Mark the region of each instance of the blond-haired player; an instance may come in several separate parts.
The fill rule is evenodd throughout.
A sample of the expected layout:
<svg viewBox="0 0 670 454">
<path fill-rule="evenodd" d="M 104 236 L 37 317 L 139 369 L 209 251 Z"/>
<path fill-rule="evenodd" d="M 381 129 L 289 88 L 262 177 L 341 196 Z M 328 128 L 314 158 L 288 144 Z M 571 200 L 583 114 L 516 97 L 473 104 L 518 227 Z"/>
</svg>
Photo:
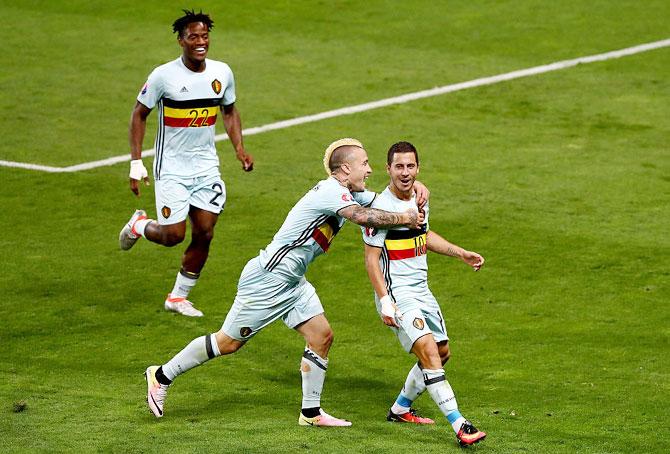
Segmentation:
<svg viewBox="0 0 670 454">
<path fill-rule="evenodd" d="M 351 422 L 329 415 L 321 409 L 321 396 L 328 364 L 328 354 L 333 338 L 332 331 L 314 287 L 304 277 L 309 264 L 328 250 L 334 238 L 347 220 L 373 229 L 403 225 L 416 229 L 423 221 L 423 217 L 414 206 L 401 213 L 392 213 L 367 207 L 373 200 L 376 194 L 365 190 L 365 181 L 372 171 L 363 145 L 355 139 L 341 139 L 329 145 L 323 158 L 329 177 L 320 181 L 295 204 L 269 245 L 246 264 L 239 280 L 237 295 L 221 329 L 215 333 L 196 338 L 164 365 L 147 367 L 146 376 L 148 386 L 147 401 L 150 411 L 157 417 L 162 417 L 167 388 L 177 376 L 215 357 L 235 353 L 266 326 L 279 319 L 303 336 L 306 342 L 301 361 L 302 389 L 302 406 L 297 423 L 307 426 L 350 426 Z"/>
</svg>

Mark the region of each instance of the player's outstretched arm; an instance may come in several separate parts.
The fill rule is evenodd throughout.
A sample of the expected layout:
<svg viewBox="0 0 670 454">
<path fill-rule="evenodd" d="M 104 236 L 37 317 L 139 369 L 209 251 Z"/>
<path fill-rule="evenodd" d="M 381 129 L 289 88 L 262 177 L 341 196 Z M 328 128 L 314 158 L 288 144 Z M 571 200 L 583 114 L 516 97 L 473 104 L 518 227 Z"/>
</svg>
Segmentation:
<svg viewBox="0 0 670 454">
<path fill-rule="evenodd" d="M 151 111 L 148 107 L 137 101 L 135 106 L 131 114 L 131 118 L 129 128 L 129 138 L 131 158 L 129 178 L 130 189 L 135 195 L 140 196 L 139 185 L 139 181 L 143 180 L 145 185 L 149 185 L 148 173 L 142 162 L 141 157 L 142 145 L 146 130 L 146 120 Z"/>
<path fill-rule="evenodd" d="M 485 261 L 483 257 L 476 252 L 468 251 L 456 245 L 451 243 L 433 231 L 428 231 L 426 242 L 426 246 L 428 250 L 444 255 L 460 258 L 465 263 L 472 267 L 477 272 L 483 265 Z"/>
<path fill-rule="evenodd" d="M 375 292 L 380 299 L 382 304 L 382 320 L 386 325 L 398 327 L 395 317 L 396 311 L 396 306 L 392 299 L 388 294 L 385 284 L 379 261 L 382 249 L 365 244 L 365 264 L 368 276 Z"/>
<path fill-rule="evenodd" d="M 424 221 L 424 214 L 412 209 L 399 213 L 389 212 L 377 209 L 363 207 L 359 205 L 351 205 L 338 211 L 339 215 L 359 225 L 367 227 L 386 228 L 401 226 L 406 226 L 412 228 L 419 228 Z"/>
<path fill-rule="evenodd" d="M 246 153 L 243 143 L 242 135 L 241 118 L 234 104 L 222 107 L 222 112 L 224 127 L 233 147 L 235 150 L 237 159 L 242 163 L 242 167 L 244 171 L 249 171 L 253 170 L 253 158 L 250 154 Z"/>
</svg>

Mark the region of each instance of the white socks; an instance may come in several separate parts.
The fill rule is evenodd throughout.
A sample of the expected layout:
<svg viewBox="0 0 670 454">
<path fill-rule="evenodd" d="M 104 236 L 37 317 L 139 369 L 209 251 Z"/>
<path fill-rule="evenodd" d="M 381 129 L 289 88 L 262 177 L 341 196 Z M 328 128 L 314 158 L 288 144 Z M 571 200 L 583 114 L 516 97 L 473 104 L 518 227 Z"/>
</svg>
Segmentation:
<svg viewBox="0 0 670 454">
<path fill-rule="evenodd" d="M 328 360 L 322 358 L 312 350 L 306 347 L 301 361 L 302 391 L 303 389 L 302 408 L 309 408 L 320 407 L 320 398 L 324 383 Z"/>
<path fill-rule="evenodd" d="M 178 274 L 172 291 L 170 294 L 172 298 L 182 297 L 183 298 L 187 298 L 190 292 L 196 284 L 199 276 L 199 274 L 195 273 L 190 273 L 181 269 Z"/>
<path fill-rule="evenodd" d="M 446 379 L 443 369 L 432 370 L 428 369 L 423 369 L 423 374 L 426 387 L 431 397 L 438 406 L 441 411 L 451 424 L 456 434 L 465 420 L 460 414 L 454 393 L 450 385 Z"/>
<path fill-rule="evenodd" d="M 146 218 L 148 219 L 143 219 L 135 222 L 133 226 L 132 225 L 134 232 L 143 237 L 145 236 L 144 234 L 146 226 L 154 220 Z"/>
<path fill-rule="evenodd" d="M 404 385 L 398 397 L 391 408 L 391 411 L 395 414 L 402 414 L 409 411 L 412 403 L 426 390 L 426 387 L 422 371 L 417 362 L 409 372 Z"/>
<path fill-rule="evenodd" d="M 179 375 L 193 368 L 198 366 L 207 361 L 220 355 L 217 342 L 214 334 L 210 334 L 196 338 L 191 341 L 183 350 L 178 353 L 170 360 L 162 366 L 163 373 L 170 381 Z"/>
</svg>

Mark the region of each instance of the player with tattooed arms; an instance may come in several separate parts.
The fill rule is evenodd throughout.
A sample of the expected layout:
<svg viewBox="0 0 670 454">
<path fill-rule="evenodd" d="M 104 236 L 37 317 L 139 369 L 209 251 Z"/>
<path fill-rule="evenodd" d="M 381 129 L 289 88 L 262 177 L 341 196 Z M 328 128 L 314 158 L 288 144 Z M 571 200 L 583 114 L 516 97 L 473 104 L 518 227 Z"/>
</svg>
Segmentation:
<svg viewBox="0 0 670 454">
<path fill-rule="evenodd" d="M 423 222 L 423 214 L 417 211 L 416 205 L 400 213 L 393 213 L 368 207 L 377 194 L 365 190 L 365 181 L 372 171 L 363 145 L 355 139 L 341 139 L 331 144 L 325 151 L 324 164 L 329 177 L 319 182 L 296 203 L 269 245 L 246 264 L 239 280 L 237 294 L 222 326 L 218 332 L 196 338 L 166 363 L 161 366 L 149 366 L 145 372 L 148 386 L 147 401 L 150 411 L 157 417 L 162 417 L 167 388 L 177 376 L 213 358 L 234 353 L 266 326 L 278 319 L 303 336 L 306 342 L 301 361 L 302 389 L 302 405 L 298 420 L 300 426 L 350 426 L 352 422 L 331 416 L 321 409 L 321 396 L 328 364 L 327 356 L 333 339 L 333 333 L 315 289 L 305 278 L 308 265 L 328 250 L 334 238 L 346 221 L 373 228 L 389 228 L 402 225 L 416 230 Z M 418 184 L 419 200 L 422 204 L 427 198 L 427 191 L 424 186 Z"/>
</svg>

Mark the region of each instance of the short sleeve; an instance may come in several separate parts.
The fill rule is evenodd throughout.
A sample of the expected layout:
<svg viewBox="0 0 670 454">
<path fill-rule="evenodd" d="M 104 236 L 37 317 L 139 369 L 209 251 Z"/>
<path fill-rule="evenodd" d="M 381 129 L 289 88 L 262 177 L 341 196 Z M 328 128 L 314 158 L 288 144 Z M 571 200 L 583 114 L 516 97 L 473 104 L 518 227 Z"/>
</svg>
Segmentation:
<svg viewBox="0 0 670 454">
<path fill-rule="evenodd" d="M 367 207 L 371 206 L 377 195 L 374 191 L 365 190 L 361 192 L 353 192 L 352 194 L 355 200 L 362 206 Z"/>
<path fill-rule="evenodd" d="M 363 240 L 366 244 L 370 246 L 382 248 L 384 245 L 385 237 L 386 239 L 387 230 L 370 227 L 361 227 L 362 234 Z"/>
<path fill-rule="evenodd" d="M 227 78 L 228 82 L 224 90 L 224 94 L 222 100 L 222 106 L 228 106 L 236 102 L 235 84 L 234 77 L 231 68 L 227 68 L 228 72 L 228 76 Z"/>
<path fill-rule="evenodd" d="M 360 205 L 354 198 L 351 192 L 346 188 L 338 184 L 322 184 L 317 192 L 319 200 L 320 207 L 324 213 L 333 214 L 337 214 L 338 211 L 352 205 Z"/>
<path fill-rule="evenodd" d="M 164 92 L 163 80 L 155 69 L 149 76 L 146 82 L 138 95 L 137 100 L 148 108 L 152 110 L 163 96 Z"/>
</svg>

